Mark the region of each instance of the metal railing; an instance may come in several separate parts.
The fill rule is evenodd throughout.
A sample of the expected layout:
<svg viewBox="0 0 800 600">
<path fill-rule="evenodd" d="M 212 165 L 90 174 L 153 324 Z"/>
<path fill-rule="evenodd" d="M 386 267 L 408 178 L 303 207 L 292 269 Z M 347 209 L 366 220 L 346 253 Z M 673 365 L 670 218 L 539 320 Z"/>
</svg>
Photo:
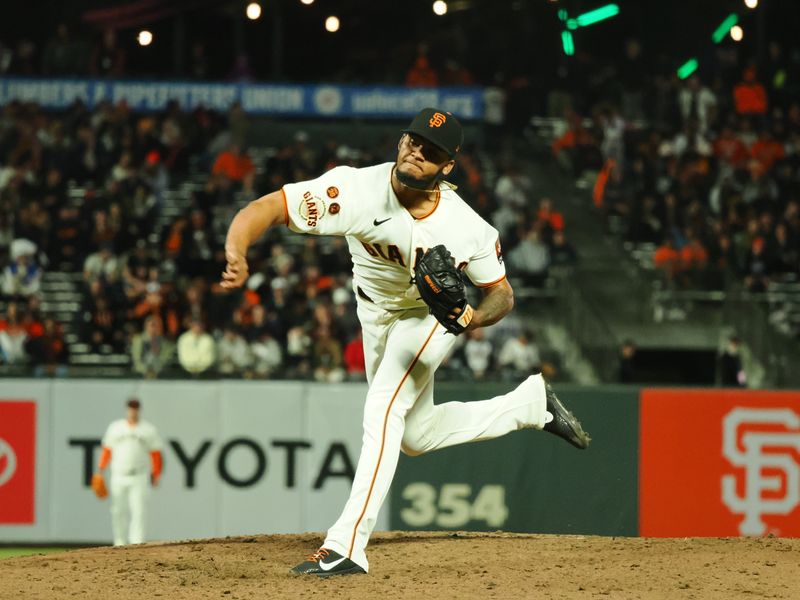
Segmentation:
<svg viewBox="0 0 800 600">
<path fill-rule="evenodd" d="M 619 363 L 619 341 L 605 319 L 594 304 L 588 299 L 575 279 L 564 273 L 557 281 L 559 315 L 564 326 L 571 338 L 581 349 L 582 354 L 594 367 L 601 381 L 605 383 L 616 382 Z"/>
</svg>

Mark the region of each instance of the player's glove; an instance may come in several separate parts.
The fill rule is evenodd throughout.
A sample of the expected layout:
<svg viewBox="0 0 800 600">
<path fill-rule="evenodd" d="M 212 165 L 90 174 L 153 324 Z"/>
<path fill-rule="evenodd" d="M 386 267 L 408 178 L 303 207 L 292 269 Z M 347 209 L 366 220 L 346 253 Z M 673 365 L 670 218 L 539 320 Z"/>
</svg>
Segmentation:
<svg viewBox="0 0 800 600">
<path fill-rule="evenodd" d="M 457 335 L 465 331 L 473 316 L 473 309 L 468 303 L 464 284 L 461 273 L 455 266 L 451 253 L 442 245 L 437 245 L 426 252 L 415 265 L 415 281 L 421 297 L 428 306 L 431 314 L 451 333 Z"/>
<path fill-rule="evenodd" d="M 95 494 L 99 499 L 103 499 L 108 496 L 108 492 L 103 475 L 100 473 L 95 473 L 92 477 L 91 483 L 91 487 Z"/>
</svg>

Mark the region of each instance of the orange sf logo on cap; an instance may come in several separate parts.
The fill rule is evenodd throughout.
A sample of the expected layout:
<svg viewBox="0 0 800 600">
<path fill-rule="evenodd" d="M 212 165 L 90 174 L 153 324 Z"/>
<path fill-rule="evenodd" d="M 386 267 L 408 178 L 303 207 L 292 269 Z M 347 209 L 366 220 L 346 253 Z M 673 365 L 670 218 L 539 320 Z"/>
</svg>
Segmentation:
<svg viewBox="0 0 800 600">
<path fill-rule="evenodd" d="M 429 120 L 429 127 L 433 128 L 442 126 L 446 121 L 446 116 L 440 112 L 436 112 Z"/>
</svg>

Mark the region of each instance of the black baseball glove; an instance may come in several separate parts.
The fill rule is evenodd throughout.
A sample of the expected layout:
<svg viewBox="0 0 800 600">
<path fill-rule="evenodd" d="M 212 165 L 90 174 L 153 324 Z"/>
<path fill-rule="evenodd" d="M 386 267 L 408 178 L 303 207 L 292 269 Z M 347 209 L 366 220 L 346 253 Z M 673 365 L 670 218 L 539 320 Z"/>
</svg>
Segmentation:
<svg viewBox="0 0 800 600">
<path fill-rule="evenodd" d="M 465 287 L 461 273 L 455 266 L 451 253 L 442 245 L 437 245 L 427 251 L 417 263 L 415 267 L 415 281 L 421 297 L 428 306 L 431 314 L 451 333 L 457 335 L 463 332 L 469 324 L 473 315 L 473 308 L 468 304 Z"/>
</svg>

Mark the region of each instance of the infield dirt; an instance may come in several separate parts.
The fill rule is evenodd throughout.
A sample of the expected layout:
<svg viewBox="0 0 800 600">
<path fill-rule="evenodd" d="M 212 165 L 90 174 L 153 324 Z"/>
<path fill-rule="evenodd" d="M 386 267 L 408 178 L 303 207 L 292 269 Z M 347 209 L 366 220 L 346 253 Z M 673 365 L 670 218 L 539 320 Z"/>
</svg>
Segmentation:
<svg viewBox="0 0 800 600">
<path fill-rule="evenodd" d="M 272 535 L 170 543 L 158 543 L 119 548 L 104 547 L 76 550 L 56 555 L 30 556 L 0 561 L 0 598 L 6 600 L 77 598 L 122 600 L 148 598 L 183 599 L 334 599 L 454 598 L 649 599 L 709 599 L 762 598 L 800 599 L 800 539 L 763 538 L 683 539 L 620 538 L 492 533 L 391 533 L 376 534 L 369 545 L 370 575 L 323 578 L 290 576 L 288 569 L 318 547 L 321 535 Z"/>
</svg>

